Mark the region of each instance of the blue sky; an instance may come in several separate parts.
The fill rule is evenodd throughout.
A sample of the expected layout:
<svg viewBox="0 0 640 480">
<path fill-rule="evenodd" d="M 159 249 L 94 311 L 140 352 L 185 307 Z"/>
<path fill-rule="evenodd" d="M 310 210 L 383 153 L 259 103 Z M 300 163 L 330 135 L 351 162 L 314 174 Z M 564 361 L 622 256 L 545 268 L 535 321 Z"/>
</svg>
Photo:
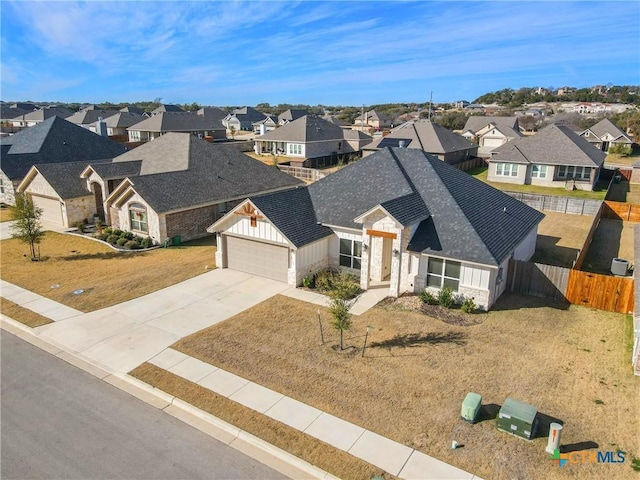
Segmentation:
<svg viewBox="0 0 640 480">
<path fill-rule="evenodd" d="M 290 103 L 357 106 L 384 103 L 427 101 L 432 90 L 434 103 L 476 98 L 489 91 L 526 86 L 589 86 L 597 84 L 640 85 L 640 1 L 613 2 L 429 1 L 266 1 L 59 2 L 1 1 L 1 47 L 0 96 L 4 101 L 129 102 L 159 98 L 165 103 L 192 103 L 221 106 Z"/>
</svg>

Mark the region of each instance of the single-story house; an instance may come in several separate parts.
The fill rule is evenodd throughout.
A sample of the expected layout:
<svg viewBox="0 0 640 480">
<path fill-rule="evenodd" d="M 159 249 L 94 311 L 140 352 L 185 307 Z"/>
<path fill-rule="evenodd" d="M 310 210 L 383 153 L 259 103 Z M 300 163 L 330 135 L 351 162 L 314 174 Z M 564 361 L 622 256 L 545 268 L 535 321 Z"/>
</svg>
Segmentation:
<svg viewBox="0 0 640 480">
<path fill-rule="evenodd" d="M 265 134 L 269 131 L 275 130 L 278 126 L 277 118 L 270 115 L 266 115 L 263 119 L 253 123 L 253 130 L 254 134 L 261 135 Z"/>
<path fill-rule="evenodd" d="M 204 114 L 193 113 L 189 112 L 171 112 L 170 111 L 157 113 L 127 128 L 130 142 L 147 142 L 156 139 L 169 132 L 189 133 L 196 136 L 204 138 L 209 138 L 214 141 L 219 140 L 226 140 L 226 130 L 222 125 L 221 120 L 216 120 Z"/>
<path fill-rule="evenodd" d="M 226 115 L 222 121 L 222 123 L 229 132 L 232 128 L 236 131 L 252 131 L 254 123 L 265 119 L 266 115 L 263 113 L 258 111 L 251 107 L 245 107 L 235 109 L 230 113 Z"/>
<path fill-rule="evenodd" d="M 492 150 L 508 142 L 523 136 L 520 129 L 517 117 L 500 117 L 478 116 L 470 116 L 464 126 L 462 136 L 471 141 L 478 144 L 480 155 L 488 156 Z"/>
<path fill-rule="evenodd" d="M 127 128 L 139 123 L 149 117 L 140 114 L 131 112 L 125 112 L 119 111 L 119 112 L 104 119 L 106 126 L 108 136 L 123 136 L 128 139 Z"/>
<path fill-rule="evenodd" d="M 398 147 L 402 145 L 407 148 L 420 149 L 437 157 L 444 162 L 451 164 L 459 163 L 477 156 L 478 146 L 461 136 L 441 126 L 426 119 L 420 119 L 406 122 L 391 130 L 389 134 L 363 147 L 363 157 L 385 147 Z"/>
<path fill-rule="evenodd" d="M 118 114 L 118 110 L 103 110 L 91 107 L 81 110 L 66 118 L 66 120 L 89 130 L 95 133 L 99 133 L 96 123 L 100 120 L 104 120 L 114 115 Z"/>
<path fill-rule="evenodd" d="M 12 126 L 19 127 L 30 127 L 38 124 L 54 116 L 57 116 L 63 118 L 67 118 L 74 114 L 73 111 L 65 107 L 44 107 L 18 116 L 12 120 Z"/>
<path fill-rule="evenodd" d="M 254 151 L 260 155 L 284 155 L 290 157 L 295 161 L 299 158 L 299 162 L 303 167 L 320 168 L 336 165 L 341 161 L 346 162 L 352 157 L 360 153 L 363 146 L 371 142 L 372 137 L 360 131 L 342 129 L 338 126 L 319 117 L 311 115 L 306 115 L 254 139 L 255 143 Z"/>
<path fill-rule="evenodd" d="M 180 107 L 176 105 L 170 104 L 161 104 L 153 110 L 152 109 L 151 115 L 155 115 L 157 114 L 170 112 L 177 113 L 183 113 L 186 111 Z"/>
<path fill-rule="evenodd" d="M 535 251 L 538 225 L 544 215 L 531 207 L 418 149 L 386 147 L 312 184 L 281 192 L 247 198 L 207 229 L 217 235 L 216 266 L 235 269 L 294 285 L 300 285 L 304 277 L 326 268 L 342 268 L 359 276 L 361 288 L 366 289 L 373 285 L 388 287 L 390 296 L 396 297 L 405 292 L 419 292 L 426 288 L 437 291 L 450 286 L 459 297 L 472 297 L 481 308 L 488 310 L 505 290 L 510 259 L 528 260 Z"/>
<path fill-rule="evenodd" d="M 563 187 L 569 189 L 592 190 L 598 179 L 606 154 L 563 124 L 551 124 L 533 136 L 520 138 L 495 149 L 488 161 L 488 180 L 494 182 L 537 185 L 551 187 Z"/>
<path fill-rule="evenodd" d="M 148 235 L 157 242 L 162 243 L 168 238 L 179 236 L 186 240 L 207 235 L 206 228 L 236 204 L 251 195 L 287 189 L 300 185 L 301 181 L 242 153 L 230 145 L 212 144 L 191 134 L 170 132 L 151 142 L 146 143 L 115 158 L 109 163 L 89 164 L 80 175 L 85 183 L 85 189 L 94 194 L 96 214 L 104 218 L 109 225 L 144 236 Z"/>
<path fill-rule="evenodd" d="M 628 146 L 632 146 L 633 142 L 630 137 L 608 119 L 606 118 L 580 133 L 580 136 L 584 138 L 590 143 L 604 152 L 608 152 L 611 146 L 620 144 Z"/>
<path fill-rule="evenodd" d="M 125 147 L 105 137 L 100 136 L 54 115 L 43 122 L 23 130 L 13 135 L 0 139 L 0 150 L 2 160 L 0 166 L 0 202 L 10 205 L 15 205 L 15 190 L 33 165 L 48 163 L 60 163 L 97 160 L 108 158 L 112 158 L 125 152 Z"/>
</svg>

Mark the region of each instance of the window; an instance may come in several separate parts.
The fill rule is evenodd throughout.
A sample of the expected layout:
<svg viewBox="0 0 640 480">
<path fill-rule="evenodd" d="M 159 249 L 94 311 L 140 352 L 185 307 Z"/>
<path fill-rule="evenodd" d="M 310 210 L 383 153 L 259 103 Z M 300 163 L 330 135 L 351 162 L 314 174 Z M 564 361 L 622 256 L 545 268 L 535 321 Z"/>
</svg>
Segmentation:
<svg viewBox="0 0 640 480">
<path fill-rule="evenodd" d="M 545 179 L 547 175 L 547 165 L 532 165 L 532 169 L 531 176 L 533 178 L 538 178 Z"/>
<path fill-rule="evenodd" d="M 296 155 L 302 155 L 302 145 L 300 144 L 288 144 L 289 152 L 289 154 Z"/>
<path fill-rule="evenodd" d="M 441 288 L 448 287 L 455 291 L 457 291 L 459 287 L 459 283 L 461 264 L 462 263 L 433 257 L 429 257 L 427 271 L 427 287 Z"/>
<path fill-rule="evenodd" d="M 590 167 L 568 166 L 559 166 L 558 177 L 562 179 L 585 180 L 589 180 L 591 171 Z"/>
<path fill-rule="evenodd" d="M 138 231 L 148 233 L 148 224 L 146 208 L 144 205 L 137 203 L 132 203 L 129 208 L 130 224 L 130 229 Z"/>
<path fill-rule="evenodd" d="M 340 238 L 340 257 L 339 262 L 340 266 L 359 270 L 361 267 L 362 243 L 361 241 Z"/>
<path fill-rule="evenodd" d="M 502 163 L 496 163 L 496 176 L 510 176 L 514 177 L 518 175 L 518 164 Z"/>
</svg>

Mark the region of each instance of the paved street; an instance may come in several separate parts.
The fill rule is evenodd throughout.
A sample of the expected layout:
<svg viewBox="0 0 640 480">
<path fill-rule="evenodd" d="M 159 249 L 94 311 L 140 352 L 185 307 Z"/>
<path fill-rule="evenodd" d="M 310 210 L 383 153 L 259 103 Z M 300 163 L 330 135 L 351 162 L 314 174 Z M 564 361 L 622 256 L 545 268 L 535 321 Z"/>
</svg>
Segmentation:
<svg viewBox="0 0 640 480">
<path fill-rule="evenodd" d="M 286 478 L 273 470 L 125 393 L 2 330 L 1 335 L 1 404 L 2 444 L 0 476 L 4 479 L 140 479 L 144 478 L 163 479 L 247 479 Z"/>
</svg>

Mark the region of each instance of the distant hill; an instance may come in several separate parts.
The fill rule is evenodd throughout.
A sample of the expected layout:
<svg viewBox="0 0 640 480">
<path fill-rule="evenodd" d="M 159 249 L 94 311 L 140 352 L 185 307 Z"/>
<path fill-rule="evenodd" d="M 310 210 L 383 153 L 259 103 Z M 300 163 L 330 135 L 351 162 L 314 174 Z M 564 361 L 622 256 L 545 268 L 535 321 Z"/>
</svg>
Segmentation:
<svg viewBox="0 0 640 480">
<path fill-rule="evenodd" d="M 532 88 L 524 87 L 517 90 L 508 88 L 485 94 L 475 99 L 473 103 L 488 104 L 496 104 L 516 108 L 526 104 L 541 102 L 588 102 L 619 103 L 640 105 L 640 86 L 615 86 L 611 85 L 605 86 L 598 85 L 593 87 L 577 89 L 572 87 L 564 87 L 557 89 L 552 87 L 544 88 L 540 87 Z"/>
</svg>

